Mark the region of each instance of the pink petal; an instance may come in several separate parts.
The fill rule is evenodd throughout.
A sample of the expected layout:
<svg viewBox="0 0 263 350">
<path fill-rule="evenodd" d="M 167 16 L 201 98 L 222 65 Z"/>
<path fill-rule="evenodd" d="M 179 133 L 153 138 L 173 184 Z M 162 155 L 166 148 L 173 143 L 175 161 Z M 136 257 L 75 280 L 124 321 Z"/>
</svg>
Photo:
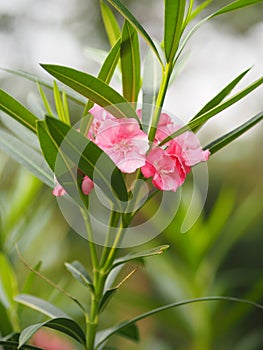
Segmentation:
<svg viewBox="0 0 263 350">
<path fill-rule="evenodd" d="M 81 186 L 83 194 L 88 195 L 94 187 L 94 183 L 88 176 L 84 176 L 83 181 L 82 179 L 82 184 Z"/>
</svg>

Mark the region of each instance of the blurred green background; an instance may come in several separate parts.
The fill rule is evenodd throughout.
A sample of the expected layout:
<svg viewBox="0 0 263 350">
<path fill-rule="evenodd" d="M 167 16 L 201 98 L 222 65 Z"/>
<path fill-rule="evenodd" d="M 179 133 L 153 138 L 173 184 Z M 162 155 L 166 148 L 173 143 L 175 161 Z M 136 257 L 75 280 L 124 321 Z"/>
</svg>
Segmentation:
<svg viewBox="0 0 263 350">
<path fill-rule="evenodd" d="M 208 162 L 209 172 L 209 190 L 203 213 L 193 227 L 185 235 L 179 231 L 187 209 L 187 202 L 183 197 L 180 208 L 174 220 L 161 235 L 145 246 L 155 246 L 168 243 L 170 247 L 167 253 L 148 259 L 122 288 L 103 315 L 103 327 L 156 307 L 178 300 L 211 295 L 228 295 L 263 302 L 263 262 L 262 253 L 263 241 L 262 124 L 217 154 Z M 61 215 L 50 189 L 44 186 L 5 154 L 0 152 L 0 250 L 13 267 L 18 291 L 26 291 L 32 278 L 30 293 L 51 301 L 78 319 L 83 322 L 74 305 L 39 278 L 34 278 L 18 258 L 15 246 L 16 242 L 28 263 L 33 266 L 42 261 L 41 272 L 70 292 L 85 301 L 84 289 L 73 280 L 64 268 L 64 262 L 78 259 L 88 268 L 89 262 L 87 242 L 68 227 Z M 77 0 L 73 2 L 62 0 L 15 0 L 0 3 L 0 67 L 19 69 L 41 74 L 38 62 L 66 64 L 96 74 L 100 65 L 92 59 L 90 47 L 104 50 L 109 48 L 100 16 L 98 1 Z M 204 26 L 191 41 L 188 62 L 170 90 L 165 105 L 166 109 L 186 121 L 235 76 L 250 66 L 255 65 L 248 79 L 253 80 L 263 72 L 263 24 L 262 20 L 263 6 L 258 5 L 225 16 Z M 139 323 L 142 341 L 139 345 L 117 338 L 112 341 L 113 346 L 118 344 L 120 349 L 157 350 L 259 350 L 263 348 L 263 311 L 241 304 L 225 302 L 212 302 L 195 304 L 164 312 Z M 259 112 L 263 108 L 262 87 L 252 95 L 207 125 L 200 134 L 202 145 L 218 136 Z M 149 31 L 160 41 L 162 36 L 161 1 L 153 0 L 144 1 L 134 0 L 124 2 Z M 19 78 L 0 71 L 1 86 L 32 108 L 37 108 L 37 87 Z M 37 313 L 11 304 L 11 319 L 16 323 L 16 311 L 22 314 L 22 327 L 42 319 Z M 210 8 L 214 9 L 229 1 L 213 1 Z M 184 187 L 185 197 L 191 188 L 190 180 Z M 121 275 L 133 269 L 132 265 L 125 268 Z M 72 108 L 73 115 L 79 111 Z"/>
</svg>

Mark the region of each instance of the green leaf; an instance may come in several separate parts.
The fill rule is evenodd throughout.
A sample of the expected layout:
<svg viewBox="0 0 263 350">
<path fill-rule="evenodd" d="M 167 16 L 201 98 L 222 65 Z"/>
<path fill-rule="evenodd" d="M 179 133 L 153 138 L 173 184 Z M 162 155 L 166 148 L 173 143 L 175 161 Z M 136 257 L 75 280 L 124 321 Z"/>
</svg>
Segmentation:
<svg viewBox="0 0 263 350">
<path fill-rule="evenodd" d="M 11 96 L 2 90 L 0 90 L 0 110 L 1 110 L 22 124 L 35 133 L 36 133 L 36 121 L 38 120 L 34 114 L 33 114 Z"/>
<path fill-rule="evenodd" d="M 154 107 L 156 103 L 156 100 L 161 82 L 162 76 L 162 71 L 160 65 L 159 65 L 155 55 L 153 54 L 152 50 L 148 50 L 146 55 L 144 64 L 143 68 L 142 91 L 143 96 L 142 113 L 142 126 L 144 131 L 148 134 L 148 130 L 151 123 L 151 119 L 154 111 Z"/>
<path fill-rule="evenodd" d="M 95 350 L 99 349 L 99 347 L 113 335 L 119 333 L 126 328 L 132 326 L 137 322 L 141 320 L 150 316 L 166 310 L 181 306 L 198 302 L 221 301 L 240 302 L 245 303 L 263 310 L 263 305 L 261 305 L 252 301 L 242 299 L 233 297 L 221 296 L 213 296 L 209 297 L 205 297 L 186 300 L 169 304 L 149 311 L 129 320 L 116 325 L 109 329 L 102 331 L 99 335 L 96 342 Z"/>
<path fill-rule="evenodd" d="M 261 112 L 240 126 L 231 131 L 223 136 L 217 139 L 211 143 L 204 147 L 204 149 L 209 149 L 210 153 L 213 154 L 215 153 L 233 141 L 247 131 L 254 126 L 263 119 L 263 112 Z"/>
<path fill-rule="evenodd" d="M 115 194 L 120 201 L 127 201 L 128 196 L 122 174 L 112 161 L 99 147 L 75 130 L 60 121 L 53 118 L 47 117 L 46 124 L 49 130 L 51 136 L 56 144 L 58 150 L 62 144 L 64 149 L 67 148 L 67 157 L 73 162 L 78 161 L 78 167 L 87 175 L 102 189 L 105 194 L 115 202 L 115 198 L 113 194 Z M 52 169 L 56 172 L 56 157 L 52 156 L 49 163 Z M 103 162 L 102 160 L 98 166 L 98 160 L 103 156 Z M 112 172 L 111 179 L 106 176 Z"/>
<path fill-rule="evenodd" d="M 36 83 L 49 89 L 53 91 L 53 84 L 49 82 L 49 80 L 41 78 L 36 75 L 25 72 L 24 71 L 7 69 L 0 68 L 2 70 L 11 74 L 22 77 L 23 78 Z M 71 90 L 69 89 L 64 90 L 66 91 L 68 98 L 69 98 L 76 103 L 82 106 L 85 105 L 86 101 L 83 97 L 77 94 Z M 60 92 L 61 91 L 63 90 L 59 88 Z"/>
<path fill-rule="evenodd" d="M 69 318 L 69 316 L 61 310 L 52 304 L 40 298 L 27 294 L 20 294 L 16 296 L 14 300 L 19 303 L 39 312 L 51 318 Z"/>
<path fill-rule="evenodd" d="M 88 273 L 84 266 L 78 261 L 74 261 L 71 263 L 67 263 L 66 261 L 65 265 L 68 270 L 76 280 L 77 280 L 86 287 L 89 287 L 93 292 L 94 288 L 91 278 Z"/>
<path fill-rule="evenodd" d="M 105 58 L 101 68 L 98 75 L 98 79 L 102 80 L 103 81 L 107 84 L 109 84 L 116 68 L 116 66 L 119 60 L 120 55 L 120 51 L 121 39 L 119 39 L 112 48 L 109 53 Z M 94 104 L 95 103 L 89 100 L 86 105 L 83 114 L 84 117 L 87 116 L 89 110 L 93 107 Z M 88 127 L 84 128 L 82 124 L 81 123 L 80 130 L 87 130 L 83 133 L 85 136 L 88 132 Z M 82 119 L 82 123 L 84 122 L 85 124 L 85 120 Z M 92 125 L 88 122 L 88 126 Z M 86 120 L 87 122 L 87 118 L 85 118 Z M 91 118 L 90 121 L 92 121 Z"/>
<path fill-rule="evenodd" d="M 17 342 L 11 341 L 6 341 L 0 340 L 0 345 L 3 345 L 5 349 L 17 350 L 19 345 Z M 24 345 L 19 349 L 24 350 L 45 350 L 42 348 L 40 348 L 28 345 Z"/>
<path fill-rule="evenodd" d="M 176 0 L 178 1 L 170 0 L 165 0 L 165 7 L 164 30 L 164 46 L 166 58 L 167 62 L 172 62 L 179 45 L 180 39 L 182 34 L 184 15 L 185 10 L 186 0 Z"/>
<path fill-rule="evenodd" d="M 28 327 L 21 332 L 19 339 L 19 350 L 40 328 L 45 327 L 51 328 L 61 332 L 67 335 L 76 340 L 80 343 L 84 345 L 85 345 L 86 341 L 84 332 L 82 330 L 76 322 L 72 319 L 59 317 L 60 318 L 54 318 L 45 322 L 33 325 Z"/>
<path fill-rule="evenodd" d="M 237 0 L 233 2 L 220 9 L 213 14 L 212 17 L 214 17 L 228 12 L 239 9 L 243 7 L 244 7 L 256 4 L 261 3 L 263 2 L 263 0 Z"/>
<path fill-rule="evenodd" d="M 40 84 L 38 82 L 38 86 L 39 92 L 41 97 L 46 110 L 48 115 L 53 116 L 53 113 L 47 98 Z"/>
<path fill-rule="evenodd" d="M 198 6 L 197 6 L 193 12 L 191 14 L 188 22 L 192 21 L 197 15 L 198 17 L 198 14 L 204 10 L 213 0 L 207 0 L 203 2 Z"/>
<path fill-rule="evenodd" d="M 157 255 L 163 254 L 169 247 L 169 245 L 164 245 L 151 249 L 136 253 L 131 253 L 127 255 L 117 259 L 114 261 L 113 268 L 119 265 L 125 264 L 125 263 L 130 261 L 148 257 L 152 256 Z"/>
<path fill-rule="evenodd" d="M 121 39 L 120 39 L 116 41 L 116 42 L 105 59 L 105 60 L 102 66 L 98 75 L 98 79 L 102 80 L 103 81 L 107 84 L 109 84 L 117 65 L 119 59 L 120 53 Z"/>
<path fill-rule="evenodd" d="M 118 288 L 110 288 L 112 289 L 108 289 L 104 294 L 102 298 L 101 302 L 99 306 L 99 312 L 102 312 L 108 304 L 110 300 L 116 292 Z"/>
<path fill-rule="evenodd" d="M 53 175 L 50 170 L 47 166 L 42 154 L 36 151 L 30 146 L 21 141 L 17 138 L 6 131 L 0 129 L 0 148 L 2 149 L 10 156 L 22 165 L 24 166 L 42 181 L 50 187 L 53 187 L 54 183 L 53 179 Z"/>
<path fill-rule="evenodd" d="M 77 179 L 77 175 L 72 170 L 73 164 L 66 158 L 64 154 L 60 152 L 59 146 L 56 142 L 51 136 L 47 129 L 45 122 L 41 121 L 37 123 L 37 131 L 40 144 L 43 154 L 47 162 L 51 169 L 55 172 L 56 164 L 59 164 L 59 176 L 57 172 L 57 179 L 64 188 L 69 196 L 75 200 L 75 202 L 81 206 L 83 204 L 78 194 L 79 193 Z M 52 120 L 57 120 L 51 117 L 50 117 Z M 63 123 L 59 121 L 63 125 L 67 125 Z"/>
<path fill-rule="evenodd" d="M 190 130 L 194 130 L 199 127 L 205 124 L 205 122 L 211 118 L 237 102 L 246 96 L 253 91 L 263 83 L 263 77 L 260 78 L 253 83 L 224 102 L 213 108 L 195 119 L 190 121 L 189 123 L 178 130 L 163 140 L 160 144 L 161 145 L 165 144 L 165 143 L 179 135 L 185 132 Z"/>
<path fill-rule="evenodd" d="M 120 29 L 117 21 L 113 13 L 110 8 L 106 5 L 104 1 L 101 0 L 100 3 L 102 17 L 106 32 L 110 43 L 112 48 L 119 39 L 121 35 Z"/>
<path fill-rule="evenodd" d="M 1 314 L 0 321 L 0 330 L 1 330 L 0 334 L 3 336 L 5 336 L 9 334 L 14 330 L 9 318 L 8 314 L 8 310 L 6 308 L 2 303 L 0 300 L 0 316 Z M 1 280 L 1 275 L 0 278 Z"/>
<path fill-rule="evenodd" d="M 139 45 L 138 36 L 136 31 L 130 23 L 126 20 L 123 27 L 122 33 L 121 50 L 120 54 L 121 58 L 122 79 L 123 89 L 123 95 L 128 101 L 132 102 L 136 102 L 138 98 L 138 94 L 140 89 L 140 52 Z"/>
<path fill-rule="evenodd" d="M 64 112 L 64 110 L 62 100 L 60 94 L 60 90 L 59 92 L 58 86 L 55 80 L 54 82 L 53 92 L 54 94 L 54 98 L 57 114 L 59 119 L 65 123 L 70 125 L 66 119 Z"/>
<path fill-rule="evenodd" d="M 163 67 L 163 63 L 161 59 L 158 51 L 153 41 L 149 35 L 142 26 L 128 9 L 118 0 L 107 0 L 112 6 L 116 8 L 121 15 L 134 27 L 137 32 L 141 34 L 141 35 L 154 52 Z"/>
<path fill-rule="evenodd" d="M 13 329 L 18 329 L 18 322 L 16 312 L 16 306 L 14 302 L 14 297 L 18 292 L 18 288 L 16 276 L 12 266 L 5 255 L 0 251 L 0 302 L 6 310 L 7 317 L 8 315 L 9 320 L 13 327 Z"/>
<path fill-rule="evenodd" d="M 207 112 L 218 105 L 218 104 L 222 102 L 225 97 L 229 95 L 234 88 L 241 80 L 251 69 L 251 67 L 243 72 L 237 77 L 232 81 L 221 91 L 211 100 L 192 118 L 192 120 L 196 119 L 198 117 L 203 114 Z"/>
<path fill-rule="evenodd" d="M 139 120 L 137 115 L 135 111 L 131 106 L 126 99 L 125 99 L 116 91 L 110 87 L 105 83 L 99 79 L 92 76 L 86 73 L 67 67 L 60 66 L 54 65 L 41 65 L 43 68 L 56 78 L 79 93 L 88 98 L 102 107 L 106 109 L 113 115 L 118 118 L 127 117 L 131 117 Z"/>
</svg>

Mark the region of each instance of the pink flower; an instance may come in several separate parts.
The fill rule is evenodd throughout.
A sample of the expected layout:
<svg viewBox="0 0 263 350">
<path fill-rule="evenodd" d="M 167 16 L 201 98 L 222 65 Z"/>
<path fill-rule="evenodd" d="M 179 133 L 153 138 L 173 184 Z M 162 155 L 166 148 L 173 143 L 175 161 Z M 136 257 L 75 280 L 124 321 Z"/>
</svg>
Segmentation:
<svg viewBox="0 0 263 350">
<path fill-rule="evenodd" d="M 73 347 L 70 342 L 57 335 L 52 332 L 51 332 L 47 330 L 41 329 L 33 336 L 31 344 L 35 346 L 37 346 L 46 350 L 73 350 Z"/>
<path fill-rule="evenodd" d="M 89 177 L 85 175 L 82 180 L 81 188 L 84 195 L 88 195 L 94 187 L 94 183 L 93 182 Z M 63 196 L 66 194 L 66 190 L 56 181 L 57 183 L 55 187 L 52 192 L 53 195 L 57 197 Z"/>
<path fill-rule="evenodd" d="M 115 117 L 111 115 L 108 111 L 97 105 L 94 105 L 94 106 L 89 112 L 94 118 L 90 129 L 87 136 L 90 140 L 94 141 L 94 140 L 96 137 L 98 129 L 102 123 L 106 120 L 115 120 Z"/>
<path fill-rule="evenodd" d="M 180 128 L 180 126 L 174 124 L 172 120 L 168 114 L 161 113 L 155 137 L 153 149 L 149 153 L 146 158 L 146 165 L 141 168 L 143 175 L 147 178 L 152 177 L 152 182 L 154 186 L 162 190 L 169 190 L 176 191 L 184 182 L 187 174 L 191 171 L 191 166 L 193 166 L 200 162 L 208 160 L 210 154 L 209 150 L 203 151 L 200 145 L 199 141 L 194 133 L 190 131 L 186 132 L 171 140 L 161 147 L 157 144 Z"/>
<path fill-rule="evenodd" d="M 82 181 L 82 186 L 81 184 L 82 191 L 84 195 L 88 195 L 94 187 L 94 183 L 89 177 L 85 175 Z"/>
<path fill-rule="evenodd" d="M 176 154 L 171 155 L 164 150 L 160 147 L 154 147 L 149 153 L 146 160 L 146 165 L 141 168 L 142 174 L 147 178 L 152 177 L 152 182 L 154 186 L 161 190 L 167 190 L 176 191 L 180 185 L 181 186 L 185 179 L 187 172 L 180 159 Z"/>
<path fill-rule="evenodd" d="M 64 189 L 58 182 L 52 192 L 53 195 L 57 197 L 59 197 L 65 195 L 66 193 L 65 189 Z"/>
<path fill-rule="evenodd" d="M 113 120 L 110 119 L 103 122 L 98 129 L 95 141 L 98 146 L 109 156 L 120 170 L 125 173 L 131 173 L 145 164 L 146 153 L 149 147 L 147 135 L 141 130 L 136 120 L 132 118 L 127 118 L 115 119 Z"/>
</svg>

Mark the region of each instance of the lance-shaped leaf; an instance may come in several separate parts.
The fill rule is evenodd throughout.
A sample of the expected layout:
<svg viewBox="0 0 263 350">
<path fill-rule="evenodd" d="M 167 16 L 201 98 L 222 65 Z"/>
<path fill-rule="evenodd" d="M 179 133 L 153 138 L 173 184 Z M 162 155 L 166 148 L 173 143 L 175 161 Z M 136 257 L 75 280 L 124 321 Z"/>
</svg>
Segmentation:
<svg viewBox="0 0 263 350">
<path fill-rule="evenodd" d="M 140 88 L 140 57 L 138 36 L 136 31 L 132 25 L 127 21 L 125 20 L 122 32 L 121 51 L 121 61 L 122 77 L 123 91 L 123 95 L 128 101 L 135 102 L 137 101 L 138 95 Z"/>
<path fill-rule="evenodd" d="M 78 261 L 74 261 L 71 263 L 67 263 L 66 261 L 65 265 L 67 269 L 72 275 L 73 277 L 86 287 L 89 287 L 93 292 L 94 288 L 91 278 L 88 273 L 84 266 Z"/>
<path fill-rule="evenodd" d="M 36 127 L 37 117 L 33 114 L 21 104 L 11 96 L 2 90 L 0 90 L 0 110 L 1 110 L 25 126 L 32 131 L 36 133 Z"/>
<path fill-rule="evenodd" d="M 12 266 L 5 255 L 0 251 L 0 302 L 5 309 L 8 318 L 14 329 L 18 327 L 17 322 L 18 322 L 16 312 L 16 306 L 14 302 L 14 297 L 18 292 L 18 288 L 16 276 Z"/>
<path fill-rule="evenodd" d="M 95 144 L 82 135 L 74 129 L 68 126 L 60 121 L 53 118 L 47 117 L 46 120 L 46 125 L 49 131 L 51 137 L 56 146 L 57 151 L 64 153 L 74 163 L 99 186 L 108 198 L 119 205 L 119 201 L 127 201 L 128 196 L 122 174 L 109 157 Z M 57 155 L 52 155 L 47 160 L 52 169 L 56 174 L 58 178 L 64 172 L 63 165 L 59 164 L 62 168 L 61 174 L 57 174 L 61 169 L 56 168 Z M 48 154 L 48 146 L 43 143 L 44 152 Z M 52 145 L 52 140 L 48 142 Z M 46 133 L 44 137 L 48 137 Z"/>
<path fill-rule="evenodd" d="M 204 147 L 204 149 L 209 149 L 210 153 L 213 154 L 215 153 L 236 139 L 240 136 L 258 123 L 263 119 L 263 112 L 261 112 L 240 126 L 236 128 L 228 133 L 217 139 L 211 143 Z"/>
<path fill-rule="evenodd" d="M 232 11 L 240 9 L 240 8 L 256 4 L 261 3 L 263 2 L 263 0 L 236 0 L 215 12 L 212 16 L 213 17 L 226 13 Z"/>
<path fill-rule="evenodd" d="M 108 304 L 113 296 L 117 292 L 118 288 L 116 287 L 117 288 L 113 288 L 106 290 L 102 298 L 101 302 L 99 306 L 99 311 L 102 312 Z"/>
<path fill-rule="evenodd" d="M 93 76 L 83 72 L 67 67 L 55 65 L 41 65 L 44 69 L 56 78 L 79 93 L 88 98 L 102 107 L 106 109 L 113 115 L 117 118 L 121 118 L 130 117 L 135 118 L 138 122 L 138 117 L 135 111 L 131 106 L 126 99 L 121 96 L 118 92 L 99 79 Z"/>
<path fill-rule="evenodd" d="M 120 53 L 121 39 L 120 39 L 116 41 L 116 42 L 105 59 L 103 64 L 100 70 L 97 78 L 103 81 L 107 84 L 109 84 L 117 65 L 119 59 Z"/>
<path fill-rule="evenodd" d="M 19 339 L 19 350 L 40 328 L 45 327 L 51 328 L 53 329 L 61 332 L 67 335 L 76 340 L 80 343 L 84 345 L 85 345 L 86 341 L 84 332 L 83 331 L 80 327 L 73 319 L 69 318 L 66 318 L 60 317 L 58 318 L 54 318 L 45 322 L 33 325 L 28 327 L 21 332 Z"/>
<path fill-rule="evenodd" d="M 109 7 L 107 6 L 103 0 L 100 0 L 100 4 L 102 17 L 106 32 L 111 46 L 114 46 L 117 40 L 120 38 L 121 34 L 119 26 L 117 21 L 113 13 Z"/>
<path fill-rule="evenodd" d="M 224 98 L 228 96 L 234 88 L 241 80 L 251 69 L 251 67 L 243 72 L 237 77 L 232 81 L 222 90 L 212 99 L 191 119 L 193 120 L 197 118 L 201 115 L 207 112 L 218 105 L 219 104 L 224 100 Z"/>
<path fill-rule="evenodd" d="M 17 350 L 19 345 L 17 342 L 12 341 L 8 341 L 0 340 L 0 345 L 3 345 L 4 347 L 4 349 Z M 34 346 L 28 345 L 23 345 L 23 346 L 19 348 L 22 350 L 44 350 L 43 348 L 39 348 Z"/>
<path fill-rule="evenodd" d="M 53 90 L 53 84 L 49 82 L 49 80 L 43 78 L 36 75 L 25 72 L 24 71 L 7 69 L 0 68 L 2 70 L 9 73 L 23 78 L 36 83 L 51 90 Z M 85 98 L 79 95 L 73 91 L 67 88 L 65 90 L 67 97 L 76 103 L 82 106 L 85 105 Z M 59 91 L 62 92 L 62 90 L 59 86 Z"/>
<path fill-rule="evenodd" d="M 22 165 L 26 167 L 30 171 L 37 177 L 46 184 L 51 187 L 53 187 L 53 176 L 44 159 L 41 153 L 37 152 L 33 148 L 21 141 L 10 133 L 4 130 L 0 130 L 0 148 L 2 149 L 10 156 Z"/>
<path fill-rule="evenodd" d="M 40 298 L 27 294 L 20 294 L 15 297 L 15 301 L 21 304 L 37 311 L 51 318 L 61 318 L 59 317 L 65 318 L 69 318 L 69 316 L 64 312 L 58 308 L 54 305 Z"/>
<path fill-rule="evenodd" d="M 157 255 L 163 254 L 169 247 L 169 245 L 164 245 L 151 249 L 136 253 L 131 253 L 124 256 L 115 260 L 113 266 L 113 268 L 119 265 L 125 264 L 125 263 L 130 261 L 144 258 L 152 256 Z"/>
<path fill-rule="evenodd" d="M 189 123 L 178 130 L 163 140 L 160 144 L 161 145 L 165 144 L 165 143 L 179 135 L 187 131 L 192 130 L 196 130 L 196 128 L 199 128 L 204 125 L 206 121 L 218 114 L 224 110 L 237 102 L 246 96 L 253 91 L 263 83 L 263 77 L 260 78 L 253 83 L 244 89 L 228 99 L 200 116 L 195 119 L 190 121 Z"/>
<path fill-rule="evenodd" d="M 239 302 L 247 304 L 258 308 L 263 310 L 263 305 L 261 305 L 252 301 L 247 300 L 233 297 L 221 296 L 212 296 L 208 297 L 204 297 L 186 300 L 181 301 L 173 303 L 151 310 L 136 317 L 127 321 L 125 321 L 109 329 L 100 332 L 96 341 L 96 345 L 95 350 L 99 349 L 102 344 L 109 339 L 112 335 L 116 334 L 120 334 L 121 330 L 129 329 L 129 327 L 133 325 L 137 322 L 143 319 L 163 311 L 171 309 L 177 307 L 198 302 L 225 301 L 235 302 Z"/>
<path fill-rule="evenodd" d="M 164 30 L 164 46 L 166 58 L 167 62 L 172 62 L 178 47 L 182 32 L 186 0 L 180 0 L 176 1 L 172 0 L 165 0 L 165 7 Z"/>
<path fill-rule="evenodd" d="M 109 84 L 116 68 L 120 55 L 120 51 L 121 39 L 119 39 L 112 48 L 109 53 L 106 57 L 102 65 L 98 75 L 98 78 L 107 84 Z M 86 104 L 83 114 L 85 116 L 86 116 L 89 110 L 93 107 L 94 103 L 90 99 Z M 84 121 L 82 117 L 82 123 L 86 124 L 85 123 L 85 119 Z M 80 129 L 83 130 L 83 125 L 81 125 Z M 82 134 L 87 134 L 87 131 Z"/>
<path fill-rule="evenodd" d="M 137 32 L 141 34 L 141 35 L 154 52 L 163 67 L 163 63 L 161 59 L 158 51 L 152 39 L 146 31 L 129 10 L 123 5 L 121 1 L 117 0 L 107 0 L 112 6 L 116 8 L 121 15 L 134 27 Z"/>
</svg>

